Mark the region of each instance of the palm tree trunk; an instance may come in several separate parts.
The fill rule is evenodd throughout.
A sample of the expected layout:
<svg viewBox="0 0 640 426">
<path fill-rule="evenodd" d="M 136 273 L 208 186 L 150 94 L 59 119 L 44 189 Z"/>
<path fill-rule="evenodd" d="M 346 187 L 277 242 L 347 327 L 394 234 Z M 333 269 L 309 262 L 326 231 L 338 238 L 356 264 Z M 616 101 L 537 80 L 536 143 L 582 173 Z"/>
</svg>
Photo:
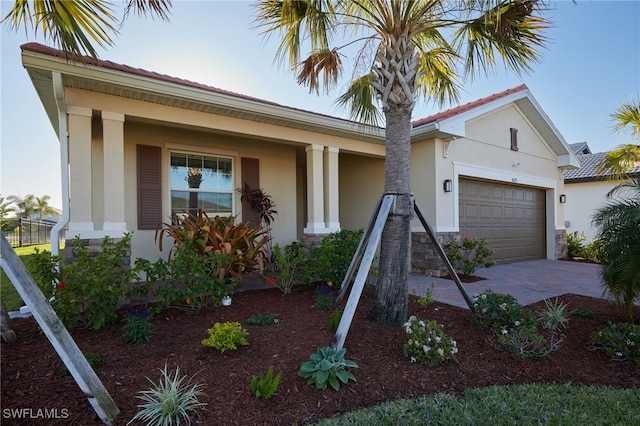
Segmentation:
<svg viewBox="0 0 640 426">
<path fill-rule="evenodd" d="M 385 193 L 396 194 L 396 203 L 390 214 L 382 235 L 379 268 L 379 276 L 377 281 L 375 304 L 369 318 L 379 323 L 393 326 L 399 326 L 406 322 L 408 315 L 408 276 L 410 271 L 411 233 L 410 222 L 413 209 L 410 188 L 410 138 L 412 105 L 402 104 L 392 104 L 385 109 L 386 127 Z"/>
</svg>

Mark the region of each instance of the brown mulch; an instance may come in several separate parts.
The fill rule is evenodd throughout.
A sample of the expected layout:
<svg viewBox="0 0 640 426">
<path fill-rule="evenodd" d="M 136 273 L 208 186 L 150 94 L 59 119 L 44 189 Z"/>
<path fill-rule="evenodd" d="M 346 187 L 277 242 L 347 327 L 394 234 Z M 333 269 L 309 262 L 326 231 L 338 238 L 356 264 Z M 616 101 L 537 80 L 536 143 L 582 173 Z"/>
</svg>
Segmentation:
<svg viewBox="0 0 640 426">
<path fill-rule="evenodd" d="M 153 318 L 154 334 L 150 342 L 142 344 L 124 344 L 120 324 L 98 332 L 81 329 L 72 330 L 72 335 L 83 352 L 105 357 L 106 361 L 96 372 L 122 411 L 114 424 L 123 426 L 135 414 L 139 400 L 134 397 L 137 392 L 149 388 L 147 377 L 157 382 L 165 363 L 203 384 L 206 395 L 200 399 L 208 404 L 200 419 L 202 425 L 281 425 L 302 424 L 391 400 L 442 392 L 462 394 L 466 388 L 537 382 L 553 383 L 596 384 L 627 388 L 640 388 L 640 367 L 630 362 L 613 361 L 590 345 L 590 334 L 611 322 L 624 322 L 623 309 L 607 301 L 576 295 L 561 296 L 558 300 L 569 303 L 569 309 L 581 308 L 593 311 L 597 319 L 571 318 L 562 348 L 545 359 L 522 359 L 493 349 L 486 341 L 486 335 L 469 323 L 469 310 L 435 302 L 422 311 L 412 298 L 410 312 L 423 319 L 434 319 L 444 326 L 444 332 L 458 341 L 460 363 L 429 367 L 412 363 L 403 356 L 402 349 L 407 337 L 402 329 L 377 325 L 366 318 L 372 303 L 371 297 L 363 296 L 346 341 L 346 358 L 355 361 L 360 367 L 352 370 L 358 381 L 349 383 L 338 392 L 332 390 L 322 391 L 308 385 L 297 374 L 298 369 L 318 347 L 331 345 L 333 335 L 328 326 L 329 311 L 315 309 L 313 290 L 299 291 L 285 296 L 276 288 L 235 294 L 231 307 L 221 307 L 198 313 L 175 309 L 170 309 Z M 101 424 L 72 377 L 61 377 L 62 363 L 32 318 L 12 320 L 19 340 L 13 344 L 2 344 L 1 360 L 3 425 L 94 425 Z M 242 321 L 253 315 L 276 313 L 279 323 L 266 326 L 247 326 L 249 345 L 238 350 L 221 353 L 200 343 L 215 322 Z M 252 376 L 263 376 L 271 364 L 283 374 L 277 394 L 268 400 L 255 398 L 248 387 Z M 6 409 L 25 408 L 66 411 L 69 418 L 20 421 L 4 417 Z M 541 301 L 530 308 L 541 309 L 544 305 Z M 640 318 L 640 308 L 636 308 L 633 315 Z"/>
</svg>

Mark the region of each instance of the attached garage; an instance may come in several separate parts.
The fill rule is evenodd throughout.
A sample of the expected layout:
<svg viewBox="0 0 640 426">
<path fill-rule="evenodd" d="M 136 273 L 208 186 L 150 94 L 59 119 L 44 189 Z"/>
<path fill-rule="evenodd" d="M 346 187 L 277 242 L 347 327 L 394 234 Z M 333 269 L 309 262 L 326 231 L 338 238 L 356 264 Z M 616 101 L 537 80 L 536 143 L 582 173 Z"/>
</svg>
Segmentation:
<svg viewBox="0 0 640 426">
<path fill-rule="evenodd" d="M 490 247 L 495 251 L 494 260 L 503 263 L 546 258 L 545 190 L 536 188 L 460 177 L 459 186 L 459 212 L 460 234 L 462 238 L 482 238 L 487 239 Z"/>
</svg>

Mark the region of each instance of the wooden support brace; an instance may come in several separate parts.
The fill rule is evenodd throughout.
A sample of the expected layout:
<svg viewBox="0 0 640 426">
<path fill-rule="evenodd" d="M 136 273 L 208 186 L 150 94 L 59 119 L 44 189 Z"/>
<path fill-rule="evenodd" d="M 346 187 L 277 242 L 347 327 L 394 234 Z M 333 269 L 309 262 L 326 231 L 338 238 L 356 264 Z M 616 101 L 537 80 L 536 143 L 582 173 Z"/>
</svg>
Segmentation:
<svg viewBox="0 0 640 426">
<path fill-rule="evenodd" d="M 103 423 L 110 425 L 119 413 L 119 409 L 67 330 L 14 251 L 2 233 L 0 233 L 0 265 L 10 279 L 24 302 L 30 309 L 33 316 L 45 334 L 95 411 Z"/>
</svg>

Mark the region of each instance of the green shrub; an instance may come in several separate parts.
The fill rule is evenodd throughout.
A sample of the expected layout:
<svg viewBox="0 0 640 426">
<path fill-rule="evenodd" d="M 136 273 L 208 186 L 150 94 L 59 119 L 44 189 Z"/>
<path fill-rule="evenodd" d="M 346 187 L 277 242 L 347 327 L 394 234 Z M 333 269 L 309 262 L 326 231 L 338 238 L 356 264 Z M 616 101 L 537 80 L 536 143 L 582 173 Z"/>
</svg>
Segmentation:
<svg viewBox="0 0 640 426">
<path fill-rule="evenodd" d="M 278 272 L 278 276 L 273 278 L 272 282 L 275 287 L 279 289 L 285 294 L 289 294 L 296 283 L 306 279 L 307 265 L 308 260 L 304 254 L 304 248 L 301 243 L 297 242 L 282 248 L 276 243 L 273 249 L 273 255 L 274 263 Z"/>
<path fill-rule="evenodd" d="M 72 263 L 64 264 L 62 272 L 62 280 L 55 285 L 51 302 L 52 306 L 65 325 L 69 327 L 80 325 L 97 330 L 109 325 L 115 324 L 118 320 L 116 310 L 125 296 L 132 280 L 133 273 L 127 268 L 125 261 L 129 256 L 131 234 L 125 234 L 123 238 L 114 243 L 109 237 L 105 237 L 101 243 L 100 251 L 93 257 L 87 248 L 77 236 L 73 241 L 73 253 L 77 260 Z"/>
<path fill-rule="evenodd" d="M 248 318 L 244 322 L 248 325 L 255 325 L 259 326 L 264 325 L 271 325 L 278 322 L 275 314 L 271 314 L 267 315 L 259 314 L 260 315 L 255 315 Z"/>
<path fill-rule="evenodd" d="M 497 264 L 491 259 L 495 251 L 489 248 L 485 239 L 475 239 L 465 238 L 460 241 L 453 240 L 447 242 L 442 246 L 447 256 L 453 267 L 458 274 L 468 275 L 472 275 L 477 268 L 482 266 L 486 268 L 494 266 Z"/>
<path fill-rule="evenodd" d="M 551 333 L 547 339 L 538 332 L 535 326 L 525 324 L 507 329 L 502 329 L 502 331 L 489 339 L 489 343 L 495 348 L 518 356 L 522 358 L 542 358 L 557 350 L 564 339 L 560 334 Z"/>
<path fill-rule="evenodd" d="M 203 408 L 206 404 L 199 401 L 198 397 L 203 394 L 202 390 L 203 384 L 191 384 L 192 377 L 186 381 L 186 376 L 180 376 L 178 367 L 173 375 L 168 372 L 166 366 L 161 370 L 161 378 L 157 384 L 147 378 L 153 386 L 148 390 L 140 391 L 136 397 L 142 400 L 144 404 L 138 405 L 140 409 L 127 424 L 128 425 L 138 420 L 148 425 L 166 426 L 182 424 L 183 420 L 187 424 L 191 424 L 190 416 L 199 409 Z"/>
<path fill-rule="evenodd" d="M 629 323 L 613 323 L 609 322 L 608 326 L 594 333 L 592 338 L 594 345 L 604 350 L 607 355 L 615 360 L 630 360 L 640 365 L 640 325 Z"/>
<path fill-rule="evenodd" d="M 571 311 L 570 310 L 570 315 L 580 318 L 589 319 L 594 319 L 597 317 L 594 312 L 588 309 L 584 308 L 576 308 Z"/>
<path fill-rule="evenodd" d="M 273 376 L 273 366 L 270 366 L 265 376 L 260 379 L 253 375 L 250 386 L 253 393 L 257 398 L 269 399 L 274 394 L 278 387 L 282 374 L 280 371 L 276 376 Z"/>
<path fill-rule="evenodd" d="M 311 275 L 318 280 L 332 283 L 334 289 L 340 289 L 344 278 L 354 256 L 364 232 L 363 230 L 352 230 L 342 229 L 341 231 L 330 234 L 324 238 L 320 246 L 313 247 L 310 252 L 310 260 Z"/>
<path fill-rule="evenodd" d="M 358 368 L 357 364 L 352 361 L 343 359 L 347 349 L 343 348 L 337 351 L 330 347 L 318 348 L 317 353 L 311 355 L 309 361 L 304 362 L 298 372 L 298 375 L 307 379 L 307 385 L 314 385 L 321 390 L 326 390 L 329 385 L 337 392 L 340 388 L 340 383 L 347 384 L 349 380 L 357 381 L 354 375 L 345 368 Z"/>
<path fill-rule="evenodd" d="M 249 334 L 247 330 L 243 328 L 239 322 L 226 322 L 224 323 L 215 323 L 213 327 L 208 330 L 209 336 L 201 342 L 203 346 L 215 348 L 221 352 L 225 352 L 227 350 L 236 350 L 240 346 L 245 346 L 249 344 L 246 338 Z"/>
<path fill-rule="evenodd" d="M 416 297 L 415 301 L 421 309 L 425 310 L 430 304 L 434 302 L 433 293 L 433 289 L 436 283 L 432 282 L 431 286 L 427 288 L 426 288 L 424 296 L 418 296 L 416 291 L 414 289 L 414 294 Z"/>
<path fill-rule="evenodd" d="M 317 309 L 324 310 L 329 310 L 333 307 L 334 303 L 334 297 L 332 288 L 329 283 L 322 283 L 317 286 L 314 296 L 315 301 L 314 305 Z"/>
<path fill-rule="evenodd" d="M 513 296 L 508 294 L 494 293 L 490 290 L 487 290 L 479 295 L 473 295 L 473 305 L 475 310 L 471 318 L 471 322 L 475 325 L 493 332 L 497 334 L 501 333 L 503 329 L 509 329 L 520 326 L 535 327 L 535 317 L 522 307 Z"/>
<path fill-rule="evenodd" d="M 538 320 L 544 328 L 553 333 L 557 333 L 565 329 L 569 319 L 566 310 L 568 304 L 563 302 L 558 302 L 557 298 L 553 302 L 549 299 L 545 299 L 545 309 L 538 314 Z"/>
<path fill-rule="evenodd" d="M 567 255 L 569 259 L 581 259 L 585 257 L 585 250 L 582 243 L 586 240 L 583 232 L 575 236 L 569 232 L 567 235 Z"/>
</svg>

